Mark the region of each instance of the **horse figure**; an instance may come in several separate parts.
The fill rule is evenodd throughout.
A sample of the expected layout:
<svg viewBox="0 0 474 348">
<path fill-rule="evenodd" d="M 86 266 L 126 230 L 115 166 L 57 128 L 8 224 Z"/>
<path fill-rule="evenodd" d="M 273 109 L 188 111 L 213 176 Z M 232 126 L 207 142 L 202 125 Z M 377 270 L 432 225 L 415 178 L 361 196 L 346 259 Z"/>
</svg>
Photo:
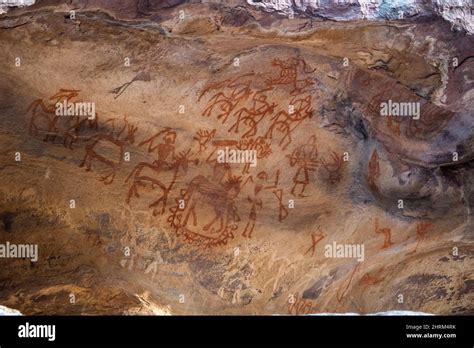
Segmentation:
<svg viewBox="0 0 474 348">
<path fill-rule="evenodd" d="M 224 124 L 231 113 L 240 102 L 248 99 L 252 92 L 250 87 L 251 83 L 251 80 L 240 82 L 238 80 L 243 77 L 252 76 L 255 74 L 247 74 L 231 80 L 227 80 L 207 87 L 201 94 L 198 100 L 200 100 L 209 90 L 221 89 L 221 91 L 214 94 L 208 102 L 207 106 L 202 115 L 207 117 L 211 116 L 216 108 L 218 109 L 217 119 L 222 119 L 222 124 Z"/>
<path fill-rule="evenodd" d="M 135 142 L 135 134 L 138 128 L 128 123 L 126 116 L 124 118 L 124 124 L 120 131 L 116 134 L 114 134 L 114 130 L 108 133 L 101 133 L 92 137 L 92 142 L 85 146 L 86 153 L 80 167 L 86 166 L 86 171 L 90 171 L 92 168 L 92 160 L 95 159 L 108 167 L 108 171 L 105 176 L 102 176 L 100 180 L 104 182 L 107 185 L 112 183 L 115 177 L 117 171 L 123 162 L 124 158 L 124 149 L 127 143 L 132 144 Z M 110 149 L 118 150 L 118 155 L 116 159 L 109 159 L 110 155 Z"/>
<path fill-rule="evenodd" d="M 252 98 L 252 107 L 249 109 L 245 107 L 242 108 L 235 113 L 237 119 L 233 126 L 229 128 L 228 132 L 238 133 L 240 124 L 243 123 L 248 129 L 242 136 L 242 138 L 255 136 L 257 132 L 257 127 L 260 122 L 264 119 L 267 114 L 272 114 L 277 104 L 273 103 L 270 104 L 267 100 L 267 96 L 265 92 L 272 90 L 268 88 L 266 89 L 255 92 Z"/>
<path fill-rule="evenodd" d="M 133 177 L 132 184 L 127 194 L 126 203 L 130 203 L 132 196 L 139 198 L 138 187 L 145 187 L 150 184 L 153 190 L 157 185 L 162 191 L 162 195 L 155 201 L 150 204 L 149 208 L 155 208 L 153 212 L 154 216 L 158 215 L 159 210 L 158 209 L 159 205 L 162 204 L 161 215 L 165 212 L 168 197 L 176 182 L 180 170 L 181 168 L 186 175 L 188 168 L 188 164 L 193 161 L 196 165 L 199 163 L 199 159 L 190 160 L 191 155 L 192 155 L 190 150 L 179 153 L 173 160 L 171 163 L 163 160 L 157 160 L 152 163 L 144 162 L 138 163 L 129 175 L 125 181 L 126 183 Z M 171 179 L 167 185 L 159 175 L 165 172 L 171 172 Z"/>
<path fill-rule="evenodd" d="M 272 122 L 264 136 L 268 139 L 272 139 L 275 130 L 282 134 L 279 144 L 283 150 L 292 142 L 291 133 L 306 119 L 313 117 L 313 110 L 311 106 L 311 96 L 307 95 L 306 97 L 297 99 L 293 97 L 289 104 L 294 107 L 292 112 L 281 111 L 271 118 Z"/>
<path fill-rule="evenodd" d="M 302 76 L 313 73 L 316 69 L 309 71 L 307 69 L 306 63 L 303 59 L 291 57 L 284 60 L 277 58 L 273 59 L 271 64 L 272 66 L 280 68 L 280 74 L 278 78 L 270 78 L 265 81 L 267 85 L 271 88 L 276 85 L 291 85 L 293 89 L 290 94 L 293 95 L 301 94 L 305 88 L 313 84 L 313 80 L 310 78 L 305 78 Z"/>
</svg>

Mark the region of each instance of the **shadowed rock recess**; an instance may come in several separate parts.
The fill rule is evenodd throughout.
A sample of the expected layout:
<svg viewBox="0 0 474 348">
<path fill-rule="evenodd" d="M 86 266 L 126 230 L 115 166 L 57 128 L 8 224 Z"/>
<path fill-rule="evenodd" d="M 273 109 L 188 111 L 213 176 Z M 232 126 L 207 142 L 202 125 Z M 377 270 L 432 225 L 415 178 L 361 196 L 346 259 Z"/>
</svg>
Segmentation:
<svg viewBox="0 0 474 348">
<path fill-rule="evenodd" d="M 38 0 L 30 6 L 9 8 L 0 18 L 0 305 L 28 314 L 253 314 L 370 313 L 389 311 L 413 311 L 438 314 L 474 314 L 474 224 L 471 212 L 474 206 L 474 39 L 469 8 L 460 8 L 460 21 L 439 14 L 439 2 L 400 14 L 400 8 L 368 11 L 364 1 L 307 8 L 286 2 L 204 1 L 103 0 L 81 1 Z"/>
</svg>

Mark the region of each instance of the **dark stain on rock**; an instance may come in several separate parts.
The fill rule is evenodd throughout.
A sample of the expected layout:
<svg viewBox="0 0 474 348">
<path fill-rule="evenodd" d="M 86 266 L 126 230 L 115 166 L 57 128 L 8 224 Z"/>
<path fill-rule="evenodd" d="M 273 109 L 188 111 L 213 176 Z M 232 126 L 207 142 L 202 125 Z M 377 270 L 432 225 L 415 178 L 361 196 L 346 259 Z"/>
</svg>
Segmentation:
<svg viewBox="0 0 474 348">
<path fill-rule="evenodd" d="M 107 229 L 109 226 L 111 222 L 111 216 L 107 213 L 101 213 L 103 214 L 99 214 L 97 218 L 99 223 L 100 229 Z"/>
<path fill-rule="evenodd" d="M 222 25 L 237 26 L 241 26 L 251 21 L 254 21 L 255 19 L 252 15 L 248 10 L 242 7 L 236 7 L 238 8 L 234 8 L 226 9 L 225 13 L 222 18 Z"/>
<path fill-rule="evenodd" d="M 313 300 L 318 298 L 321 294 L 326 283 L 328 279 L 327 275 L 316 282 L 309 288 L 303 292 L 302 298 L 305 299 L 311 299 Z"/>
<path fill-rule="evenodd" d="M 3 223 L 4 225 L 4 229 L 6 232 L 10 232 L 12 231 L 12 227 L 15 220 L 15 214 L 9 212 L 5 212 L 0 214 L 0 219 Z"/>
<path fill-rule="evenodd" d="M 451 314 L 460 315 L 472 315 L 473 312 L 474 314 L 474 306 L 457 306 L 456 308 L 455 306 L 451 312 Z"/>
<path fill-rule="evenodd" d="M 425 286 L 436 280 L 449 280 L 450 278 L 451 277 L 432 274 L 417 274 L 411 276 L 407 278 L 407 283 L 414 284 L 422 286 Z"/>
<path fill-rule="evenodd" d="M 200 259 L 188 264 L 191 270 L 194 277 L 200 285 L 209 290 L 217 293 L 217 289 L 218 290 L 224 278 L 224 269 L 222 268 L 222 264 L 205 258 L 198 258 Z"/>
<path fill-rule="evenodd" d="M 437 274 L 420 273 L 407 277 L 398 289 L 398 293 L 402 293 L 406 299 L 408 299 L 410 306 L 416 310 L 422 309 L 427 303 L 440 301 L 447 301 L 452 294 L 448 293 L 448 289 L 452 284 L 451 277 Z"/>
<path fill-rule="evenodd" d="M 464 280 L 464 287 L 460 290 L 459 295 L 459 297 L 461 297 L 467 294 L 472 293 L 474 292 L 474 280 L 470 279 L 466 279 L 468 280 Z"/>
<path fill-rule="evenodd" d="M 273 291 L 272 298 L 271 296 L 270 301 L 276 300 L 279 296 L 281 296 L 283 292 L 283 288 L 281 287 L 279 287 L 274 293 Z"/>
</svg>

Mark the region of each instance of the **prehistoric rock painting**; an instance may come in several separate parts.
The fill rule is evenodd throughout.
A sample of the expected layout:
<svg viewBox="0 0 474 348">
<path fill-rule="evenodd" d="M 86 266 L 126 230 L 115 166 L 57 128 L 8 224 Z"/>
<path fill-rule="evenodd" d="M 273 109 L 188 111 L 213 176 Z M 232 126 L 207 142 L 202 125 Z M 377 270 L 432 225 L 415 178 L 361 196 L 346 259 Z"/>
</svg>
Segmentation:
<svg viewBox="0 0 474 348">
<path fill-rule="evenodd" d="M 239 142 L 238 140 L 228 139 L 226 139 L 212 140 L 213 137 L 208 139 L 207 141 L 207 145 L 209 142 L 212 147 L 212 149 L 208 155 L 206 159 L 207 164 L 208 163 L 213 163 L 217 161 L 216 156 L 216 152 L 217 152 L 219 148 L 228 147 L 233 149 L 237 149 Z M 199 148 L 202 149 L 207 150 L 208 146 L 204 147 L 202 147 L 199 143 Z M 199 139 L 194 139 L 198 141 L 202 141 Z"/>
<path fill-rule="evenodd" d="M 386 276 L 382 276 L 383 272 L 384 272 L 384 268 L 382 268 L 372 273 L 368 272 L 366 273 L 360 278 L 359 283 L 360 284 L 364 287 L 369 287 L 377 284 L 381 282 L 385 279 Z"/>
<path fill-rule="evenodd" d="M 222 124 L 225 124 L 228 117 L 240 102 L 248 99 L 252 93 L 250 86 L 252 82 L 253 73 L 252 73 L 239 76 L 235 78 L 212 84 L 205 88 L 200 95 L 198 101 L 200 101 L 208 92 L 219 90 L 208 100 L 206 109 L 204 110 L 203 115 L 207 117 L 216 116 L 218 120 L 222 120 Z"/>
<path fill-rule="evenodd" d="M 114 99 L 116 99 L 120 97 L 134 82 L 139 81 L 147 82 L 151 81 L 151 77 L 149 73 L 145 71 L 143 71 L 138 74 L 130 81 L 118 87 L 109 92 L 115 94 Z"/>
<path fill-rule="evenodd" d="M 79 95 L 80 90 L 74 90 L 64 89 L 60 88 L 58 93 L 55 94 L 49 98 L 50 103 L 47 106 L 42 99 L 37 99 L 28 106 L 27 111 L 32 113 L 30 121 L 29 130 L 30 134 L 37 135 L 38 131 L 37 119 L 42 117 L 46 117 L 48 122 L 48 127 L 51 117 L 47 114 L 55 115 L 56 108 L 56 104 L 64 100 L 68 101 L 75 98 Z M 41 110 L 43 113 L 42 115 Z"/>
<path fill-rule="evenodd" d="M 352 283 L 353 283 L 353 279 L 359 267 L 359 264 L 357 264 L 350 273 L 348 277 L 346 277 L 341 285 L 337 291 L 336 296 L 337 302 L 341 303 L 344 298 L 349 290 Z"/>
<path fill-rule="evenodd" d="M 263 204 L 261 198 L 259 197 L 261 192 L 265 190 L 273 190 L 273 191 L 277 188 L 279 179 L 280 172 L 278 170 L 275 175 L 275 182 L 271 184 L 267 183 L 269 182 L 268 174 L 264 171 L 258 173 L 255 180 L 250 175 L 242 186 L 242 188 L 249 182 L 254 183 L 253 196 L 248 196 L 248 201 L 251 205 L 248 220 L 242 233 L 242 236 L 250 238 L 252 237 L 252 233 L 255 227 L 257 220 L 257 211 L 263 208 Z"/>
<path fill-rule="evenodd" d="M 272 153 L 272 149 L 270 144 L 266 138 L 260 137 L 255 138 L 247 138 L 240 140 L 236 146 L 237 149 L 250 151 L 255 150 L 256 154 L 257 160 L 268 158 L 271 153 Z M 242 170 L 242 174 L 248 174 L 250 167 L 250 163 L 245 163 Z"/>
<path fill-rule="evenodd" d="M 255 73 L 244 74 L 233 78 L 211 84 L 204 88 L 199 97 L 198 101 L 208 94 L 213 93 L 208 100 L 202 115 L 206 117 L 213 117 L 225 124 L 230 116 L 235 120 L 228 130 L 229 133 L 237 134 L 242 138 L 247 138 L 259 136 L 269 139 L 277 138 L 282 149 L 286 149 L 292 141 L 291 135 L 302 122 L 312 117 L 313 113 L 311 92 L 306 88 L 314 84 L 313 74 L 315 70 L 309 70 L 304 59 L 291 57 L 283 60 L 275 58 L 271 65 L 279 70 L 279 77 L 270 77 L 265 80 L 265 87 L 263 88 L 257 86 L 260 81 L 256 80 Z M 283 105 L 272 98 L 273 92 L 288 87 L 289 103 Z M 260 130 L 263 123 L 267 126 L 266 130 Z"/>
<path fill-rule="evenodd" d="M 322 232 L 320 227 L 318 225 L 318 233 L 312 233 L 311 236 L 312 242 L 311 247 L 308 248 L 304 254 L 305 255 L 309 253 L 311 250 L 311 256 L 314 256 L 317 244 L 323 239 L 327 236 Z"/>
<path fill-rule="evenodd" d="M 402 121 L 394 118 L 392 117 L 388 117 L 386 121 L 386 126 L 391 130 L 394 135 L 399 136 L 400 136 L 401 132 L 401 125 Z"/>
<path fill-rule="evenodd" d="M 199 146 L 198 154 L 200 154 L 205 151 L 207 150 L 209 144 L 215 136 L 216 134 L 216 129 L 209 130 L 205 129 L 199 129 L 193 139 L 197 141 Z"/>
<path fill-rule="evenodd" d="M 395 309 L 440 314 L 472 314 L 472 213 L 474 185 L 472 119 L 474 70 L 472 25 L 439 14 L 429 1 L 414 0 L 418 14 L 388 21 L 380 16 L 400 10 L 400 3 L 387 1 L 381 13 L 375 6 L 368 20 L 357 21 L 361 6 L 338 6 L 327 0 L 318 10 L 312 1 L 67 1 L 56 7 L 56 1 L 38 0 L 33 7 L 0 5 L 0 40 L 5 57 L 0 62 L 0 131 L 3 148 L 0 152 L 0 233 L 4 240 L 33 243 L 39 247 L 39 263 L 23 258 L 1 260 L 0 304 L 21 310 L 25 314 L 257 314 L 372 313 Z M 68 107 L 86 103 L 87 98 L 98 112 L 92 118 Z M 78 296 L 78 306 L 67 301 L 71 292 Z M 289 10 L 295 10 L 292 20 L 285 19 Z M 330 256 L 328 246 L 338 249 Z"/>
<path fill-rule="evenodd" d="M 374 192 L 378 192 L 377 183 L 378 178 L 380 177 L 380 170 L 378 153 L 375 149 L 372 153 L 368 166 L 368 172 L 367 179 L 368 187 Z"/>
<path fill-rule="evenodd" d="M 261 137 L 255 138 L 247 138 L 238 140 L 228 139 L 212 140 L 211 142 L 212 136 L 207 142 L 204 148 L 199 142 L 199 148 L 207 150 L 208 146 L 206 145 L 210 142 L 212 146 L 212 150 L 206 158 L 206 162 L 210 163 L 216 161 L 216 152 L 220 149 L 227 147 L 238 150 L 256 151 L 256 159 L 258 160 L 268 158 L 272 152 L 271 146 L 267 139 Z M 251 163 L 247 162 L 242 165 L 242 174 L 249 174 L 250 167 Z M 193 138 L 198 141 L 202 141 L 202 138 L 197 138 Z"/>
<path fill-rule="evenodd" d="M 278 78 L 269 78 L 265 83 L 270 86 L 281 85 L 289 85 L 293 87 L 290 93 L 291 95 L 295 95 L 303 93 L 306 87 L 311 86 L 315 81 L 310 77 L 317 69 L 308 70 L 307 64 L 302 58 L 290 57 L 284 60 L 277 58 L 273 59 L 271 65 L 280 69 Z"/>
<path fill-rule="evenodd" d="M 187 189 L 183 190 L 180 197 L 176 202 L 176 206 L 171 208 L 172 213 L 168 219 L 171 225 L 179 236 L 183 236 L 184 240 L 190 243 L 194 243 L 205 248 L 215 246 L 226 244 L 229 238 L 234 238 L 234 233 L 238 227 L 237 223 L 241 220 L 234 202 L 240 192 L 241 184 L 241 177 L 233 176 L 229 165 L 215 162 L 213 169 L 212 177 L 206 177 L 202 175 L 195 176 L 187 185 Z M 181 208 L 180 201 L 184 202 L 184 208 Z"/>
<path fill-rule="evenodd" d="M 320 160 L 321 166 L 326 172 L 328 176 L 329 182 L 334 185 L 338 183 L 342 178 L 342 171 L 344 162 L 343 159 L 343 155 L 340 155 L 333 151 L 332 151 L 329 157 L 331 159 L 327 160 L 323 155 Z"/>
<path fill-rule="evenodd" d="M 278 217 L 279 221 L 280 222 L 284 221 L 288 216 L 288 211 L 284 204 L 283 203 L 283 189 L 276 189 L 278 190 L 274 190 L 273 193 L 276 197 L 278 201 L 279 207 L 279 213 Z"/>
<path fill-rule="evenodd" d="M 427 140 L 441 132 L 452 119 L 454 113 L 447 109 L 441 107 L 421 97 L 405 86 L 390 79 L 373 81 L 369 73 L 361 69 L 358 69 L 349 73 L 348 79 L 352 90 L 351 97 L 358 101 L 367 114 L 366 117 L 370 119 L 377 128 L 384 128 L 397 137 L 401 135 L 412 140 Z M 381 103 L 390 100 L 399 103 L 418 103 L 420 106 L 420 111 L 419 118 L 408 114 L 403 117 L 395 116 L 381 116 Z"/>
<path fill-rule="evenodd" d="M 389 228 L 380 228 L 378 218 L 375 218 L 374 225 L 375 233 L 380 234 L 382 234 L 384 237 L 384 242 L 382 247 L 381 248 L 381 249 L 385 249 L 388 248 L 394 244 L 391 240 L 391 229 Z"/>
<path fill-rule="evenodd" d="M 280 140 L 279 144 L 284 151 L 292 141 L 291 135 L 295 130 L 303 121 L 311 118 L 313 114 L 313 110 L 311 106 L 311 95 L 308 95 L 303 98 L 298 95 L 291 98 L 289 105 L 289 111 L 281 111 L 271 118 L 272 123 L 268 129 L 265 136 L 272 140 L 276 132 L 280 134 Z"/>
<path fill-rule="evenodd" d="M 242 138 L 251 137 L 255 136 L 257 134 L 258 126 L 264 119 L 268 115 L 272 114 L 277 104 L 273 102 L 270 104 L 268 97 L 265 93 L 271 91 L 270 87 L 265 89 L 256 91 L 252 97 L 252 104 L 250 108 L 243 107 L 236 112 L 235 115 L 237 119 L 233 125 L 229 128 L 228 132 L 240 133 L 239 127 L 244 128 L 247 131 L 242 134 Z"/>
<path fill-rule="evenodd" d="M 132 196 L 139 198 L 138 187 L 150 187 L 153 191 L 157 186 L 161 191 L 159 198 L 149 205 L 150 208 L 154 208 L 153 215 L 161 214 L 165 213 L 168 197 L 175 184 L 181 170 L 185 176 L 187 172 L 189 163 L 193 162 L 197 164 L 197 159 L 191 160 L 192 155 L 189 151 L 185 152 L 184 151 L 173 157 L 171 162 L 167 162 L 164 160 L 159 158 L 152 163 L 142 162 L 138 163 L 126 179 L 126 183 L 132 178 L 132 183 L 125 202 L 130 203 Z M 161 210 L 158 209 L 161 203 Z"/>
<path fill-rule="evenodd" d="M 168 128 L 159 132 L 150 138 L 140 143 L 139 146 L 148 144 L 148 153 L 157 153 L 157 159 L 151 162 L 139 162 L 125 180 L 126 183 L 131 179 L 132 184 L 128 192 L 126 203 L 130 203 L 132 197 L 140 198 L 138 190 L 139 187 L 155 189 L 157 186 L 160 192 L 158 199 L 148 205 L 150 208 L 154 208 L 153 215 L 161 214 L 165 213 L 168 197 L 173 188 L 180 173 L 186 174 L 188 169 L 188 164 L 193 161 L 197 166 L 198 159 L 191 160 L 192 155 L 191 150 L 183 151 L 176 155 L 175 148 L 176 132 Z M 162 141 L 155 145 L 154 142 L 161 137 Z M 161 203 L 161 209 L 158 208 Z"/>
<path fill-rule="evenodd" d="M 432 104 L 425 104 L 421 106 L 421 112 L 420 119 L 416 120 L 410 117 L 406 133 L 407 137 L 415 139 L 424 140 L 429 139 L 443 130 L 452 118 L 455 113 L 448 111 L 439 108 L 439 107 Z"/>
<path fill-rule="evenodd" d="M 313 115 L 312 98 L 307 87 L 314 85 L 313 70 L 309 69 L 303 59 L 291 57 L 283 60 L 274 58 L 271 65 L 279 71 L 277 78 L 272 71 L 265 81 L 265 88 L 260 87 L 256 72 L 246 73 L 207 85 L 198 97 L 198 102 L 208 97 L 202 113 L 202 117 L 213 118 L 223 126 L 232 121 L 229 128 L 224 128 L 230 136 L 235 134 L 235 138 L 219 137 L 219 129 L 198 129 L 193 139 L 198 145 L 197 153 L 201 158 L 207 156 L 203 162 L 214 166 L 212 177 L 198 175 L 189 181 L 186 188 L 182 188 L 168 219 L 177 234 L 189 242 L 210 246 L 225 244 L 229 238 L 233 238 L 241 218 L 237 212 L 235 200 L 243 188 L 252 184 L 252 189 L 247 196 L 248 216 L 242 226 L 242 237 L 252 238 L 258 218 L 258 213 L 263 207 L 262 194 L 267 191 L 273 194 L 278 205 L 278 221 L 282 222 L 288 215 L 288 210 L 283 203 L 284 189 L 278 186 L 280 171 L 275 172 L 275 181 L 271 183 L 266 170 L 251 175 L 250 163 L 242 164 L 242 174 L 245 178 L 231 177 L 230 168 L 221 163 L 216 163 L 216 151 L 225 147 L 238 150 L 255 150 L 258 161 L 266 159 L 273 153 L 271 142 L 274 137 L 283 150 L 292 142 L 291 134 L 305 120 Z M 317 151 L 315 139 L 311 138 L 309 144 L 294 152 L 294 164 L 298 163 L 297 185 L 302 184 L 301 195 L 309 181 L 309 173 L 317 162 Z M 163 190 L 165 186 L 158 178 L 163 173 L 155 173 L 155 179 L 150 180 L 154 175 L 141 175 L 141 168 L 151 169 L 152 164 L 139 163 L 127 180 L 134 176 L 135 180 L 129 191 L 127 202 L 134 196 L 138 198 L 138 187 L 151 182 Z M 289 104 L 282 105 L 273 98 L 273 91 L 286 88 L 289 98 Z M 332 182 L 338 180 L 338 163 L 325 163 Z M 166 191 L 167 198 L 174 185 L 170 185 Z M 153 150 L 152 140 L 149 140 L 149 151 Z M 175 177 L 166 182 L 174 183 Z M 164 204 L 160 213 L 164 213 Z M 213 200 L 209 197 L 219 197 Z M 167 145 L 174 144 L 174 140 Z"/>
<path fill-rule="evenodd" d="M 92 137 L 92 141 L 84 147 L 86 152 L 80 167 L 86 167 L 86 171 L 91 171 L 94 159 L 97 162 L 105 166 L 105 174 L 102 175 L 100 179 L 105 184 L 111 184 L 114 180 L 116 174 L 124 159 L 125 148 L 126 146 L 135 142 L 135 134 L 138 128 L 128 122 L 126 116 L 124 116 L 122 125 L 116 133 L 115 128 L 115 119 L 105 121 L 113 124 L 112 130 L 108 133 L 100 133 Z M 110 151 L 114 152 L 114 156 L 110 156 Z"/>
<path fill-rule="evenodd" d="M 77 98 L 81 92 L 80 90 L 66 89 L 61 88 L 57 93 L 50 97 L 46 103 L 41 99 L 37 99 L 28 106 L 27 112 L 31 112 L 31 117 L 29 123 L 29 133 L 34 136 L 43 135 L 43 141 L 53 143 L 58 139 L 62 139 L 64 147 L 72 149 L 73 144 L 80 140 L 81 135 L 85 132 L 98 129 L 98 118 L 97 114 L 93 120 L 80 116 L 71 116 L 63 117 L 56 114 L 56 104 L 64 101 L 69 102 L 80 102 Z"/>
<path fill-rule="evenodd" d="M 432 223 L 428 222 L 418 222 L 416 225 L 416 236 L 417 242 L 414 250 L 408 253 L 409 254 L 416 253 L 420 244 L 425 238 L 428 232 L 432 229 L 433 225 Z"/>
<path fill-rule="evenodd" d="M 287 156 L 290 160 L 290 167 L 298 167 L 293 179 L 294 184 L 291 190 L 291 194 L 301 197 L 305 197 L 304 192 L 305 188 L 310 182 L 310 173 L 315 171 L 319 163 L 317 145 L 315 136 L 311 136 L 306 144 L 301 145 L 294 150 L 292 154 Z M 299 192 L 294 191 L 299 187 Z"/>
</svg>

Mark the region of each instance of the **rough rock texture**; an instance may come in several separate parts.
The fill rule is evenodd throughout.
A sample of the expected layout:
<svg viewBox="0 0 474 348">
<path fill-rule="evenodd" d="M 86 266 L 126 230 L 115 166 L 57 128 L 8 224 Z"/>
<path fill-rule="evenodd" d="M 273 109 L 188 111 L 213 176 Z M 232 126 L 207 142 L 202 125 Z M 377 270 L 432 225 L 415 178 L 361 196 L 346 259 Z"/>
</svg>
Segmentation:
<svg viewBox="0 0 474 348">
<path fill-rule="evenodd" d="M 435 16 L 439 16 L 451 23 L 453 29 L 458 30 L 464 30 L 470 34 L 474 34 L 474 4 L 469 0 L 391 0 L 301 0 L 294 1 L 288 0 L 273 0 L 265 1 L 247 0 L 248 4 L 258 7 L 267 12 L 275 12 L 287 16 L 303 15 L 304 16 L 342 21 L 359 19 L 376 20 L 399 20 L 407 18 L 415 18 Z"/>
<path fill-rule="evenodd" d="M 474 39 L 437 16 L 391 21 L 318 21 L 304 17 L 286 18 L 243 2 L 119 1 L 47 1 L 22 9 L 13 9 L 0 18 L 0 119 L 0 242 L 38 244 L 39 260 L 0 258 L 0 303 L 28 314 L 299 314 L 334 312 L 372 313 L 393 310 L 446 314 L 474 314 L 473 173 Z M 421 119 L 380 117 L 380 104 L 386 100 L 420 102 Z M 55 116 L 56 102 L 95 102 L 96 119 Z M 226 147 L 236 150 L 257 150 L 257 166 L 217 163 L 217 151 Z M 364 245 L 364 259 L 327 257 L 324 247 L 334 243 Z"/>
<path fill-rule="evenodd" d="M 19 7 L 30 6 L 34 4 L 35 0 L 3 0 L 0 4 L 0 14 L 6 13 L 10 8 L 15 7 Z"/>
</svg>

